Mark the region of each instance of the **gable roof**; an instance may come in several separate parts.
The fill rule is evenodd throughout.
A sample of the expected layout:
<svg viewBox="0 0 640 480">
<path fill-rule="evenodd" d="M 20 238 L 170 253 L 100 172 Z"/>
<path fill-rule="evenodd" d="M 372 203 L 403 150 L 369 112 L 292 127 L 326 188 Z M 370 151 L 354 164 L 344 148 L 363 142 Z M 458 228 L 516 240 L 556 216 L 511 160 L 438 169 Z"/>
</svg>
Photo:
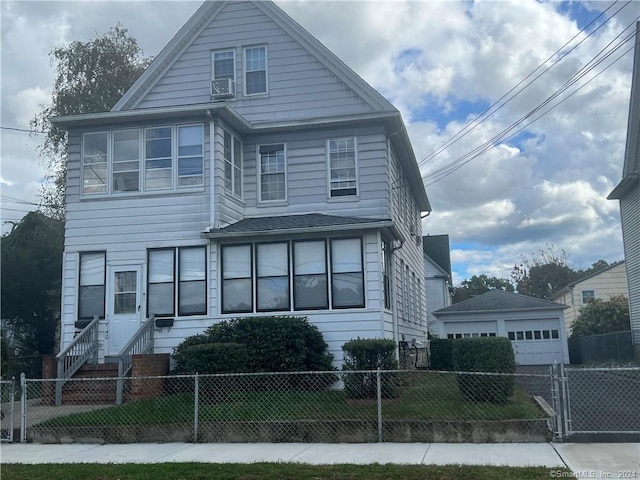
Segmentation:
<svg viewBox="0 0 640 480">
<path fill-rule="evenodd" d="M 466 313 L 474 313 L 515 311 L 548 310 L 560 310 L 568 308 L 568 306 L 550 301 L 505 291 L 499 289 L 495 289 L 488 292 L 438 310 L 432 313 L 437 317 L 443 315 Z"/>
<path fill-rule="evenodd" d="M 614 268 L 624 264 L 626 262 L 623 260 L 614 263 L 595 272 L 582 277 L 568 284 L 564 287 L 553 294 L 553 298 L 556 298 L 561 295 L 572 289 L 577 285 L 585 281 L 601 274 Z"/>
<path fill-rule="evenodd" d="M 398 111 L 389 101 L 366 82 L 327 48 L 272 1 L 262 1 L 247 0 L 273 21 L 296 41 L 305 47 L 307 51 L 315 57 L 317 61 L 328 69 L 364 100 L 370 104 L 376 111 Z M 151 64 L 111 110 L 116 111 L 133 109 L 141 99 L 161 77 L 166 70 L 173 64 L 193 41 L 224 8 L 230 2 L 226 0 L 205 1 L 158 55 Z"/>
<path fill-rule="evenodd" d="M 607 199 L 621 199 L 640 184 L 640 20 L 636 24 L 635 47 L 630 98 L 628 124 L 627 136 L 623 169 L 621 181 L 607 197 Z"/>
<path fill-rule="evenodd" d="M 251 236 L 267 236 L 287 234 L 314 233 L 353 230 L 376 229 L 388 229 L 392 236 L 397 239 L 402 239 L 402 235 L 398 231 L 393 221 L 389 219 L 377 219 L 331 215 L 316 213 L 311 214 L 289 215 L 262 217 L 249 217 L 222 228 L 209 230 L 202 233 L 201 237 L 213 239 L 224 239 L 239 238 Z"/>
<path fill-rule="evenodd" d="M 433 235 L 423 236 L 423 253 L 434 262 L 436 266 L 440 268 L 448 277 L 450 282 L 452 277 L 450 256 L 449 237 L 446 233 L 442 235 Z"/>
</svg>

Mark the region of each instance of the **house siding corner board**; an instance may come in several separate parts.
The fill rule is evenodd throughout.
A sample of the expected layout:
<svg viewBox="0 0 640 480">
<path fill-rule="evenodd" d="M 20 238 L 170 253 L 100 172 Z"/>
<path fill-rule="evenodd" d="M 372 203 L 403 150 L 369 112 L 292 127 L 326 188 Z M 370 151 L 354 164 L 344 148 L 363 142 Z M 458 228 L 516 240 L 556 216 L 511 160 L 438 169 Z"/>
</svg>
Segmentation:
<svg viewBox="0 0 640 480">
<path fill-rule="evenodd" d="M 281 120 L 370 112 L 371 108 L 358 96 L 273 21 L 252 4 L 245 2 L 229 2 L 184 51 L 158 82 L 150 89 L 137 106 L 138 108 L 205 103 L 210 101 L 211 52 L 217 50 L 233 50 L 235 54 L 236 99 L 232 100 L 234 108 L 250 122 Z M 243 46 L 267 45 L 267 59 L 268 93 L 264 95 L 244 96 L 244 71 Z"/>
<path fill-rule="evenodd" d="M 620 209 L 622 226 L 624 234 L 623 237 L 625 256 L 625 264 L 627 273 L 631 320 L 631 326 L 633 330 L 640 330 L 640 233 L 640 192 L 640 187 L 636 186 L 635 189 L 620 200 Z M 636 337 L 636 342 L 640 342 L 640 338 Z"/>
</svg>

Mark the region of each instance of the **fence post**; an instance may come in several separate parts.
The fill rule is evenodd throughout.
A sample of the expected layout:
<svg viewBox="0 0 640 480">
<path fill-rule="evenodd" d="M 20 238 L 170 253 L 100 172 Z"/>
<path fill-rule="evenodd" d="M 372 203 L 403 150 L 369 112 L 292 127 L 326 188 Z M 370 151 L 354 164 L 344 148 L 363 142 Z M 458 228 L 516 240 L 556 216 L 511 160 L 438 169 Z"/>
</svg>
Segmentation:
<svg viewBox="0 0 640 480">
<path fill-rule="evenodd" d="M 550 366 L 551 384 L 552 391 L 551 392 L 555 415 L 554 424 L 554 434 L 558 439 L 562 441 L 564 437 L 562 414 L 562 403 L 559 378 L 559 366 L 555 361 L 554 364 Z"/>
<path fill-rule="evenodd" d="M 194 443 L 198 443 L 198 421 L 199 413 L 198 409 L 199 399 L 199 377 L 197 371 L 194 380 L 195 383 L 194 388 Z"/>
<path fill-rule="evenodd" d="M 15 392 L 16 388 L 15 381 L 15 376 L 12 376 L 11 380 L 10 393 L 10 413 L 9 417 L 10 425 L 8 435 L 8 441 L 13 443 L 14 437 L 14 428 Z"/>
<path fill-rule="evenodd" d="M 377 415 L 378 437 L 378 442 L 383 442 L 383 436 L 382 413 L 382 407 L 381 384 L 381 370 L 378 366 L 376 378 L 377 378 Z"/>
<path fill-rule="evenodd" d="M 26 443 L 26 416 L 27 394 L 27 388 L 26 377 L 23 371 L 20 376 L 21 390 L 21 410 L 20 433 L 20 443 Z"/>
<path fill-rule="evenodd" d="M 569 437 L 571 434 L 570 404 L 568 382 L 568 377 L 567 373 L 563 364 L 560 364 L 559 367 L 560 375 L 561 397 L 562 401 L 561 401 L 563 416 L 563 433 L 565 437 Z"/>
</svg>

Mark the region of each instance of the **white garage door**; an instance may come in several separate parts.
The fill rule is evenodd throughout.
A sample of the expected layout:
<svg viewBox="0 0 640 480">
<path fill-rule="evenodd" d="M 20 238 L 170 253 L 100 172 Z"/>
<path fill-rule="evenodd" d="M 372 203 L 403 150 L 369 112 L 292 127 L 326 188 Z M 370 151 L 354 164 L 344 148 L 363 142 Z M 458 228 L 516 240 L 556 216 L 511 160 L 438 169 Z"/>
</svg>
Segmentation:
<svg viewBox="0 0 640 480">
<path fill-rule="evenodd" d="M 445 322 L 445 333 L 448 338 L 460 338 L 479 337 L 496 336 L 497 332 L 497 323 L 494 321 L 486 321 L 482 322 Z"/>
<path fill-rule="evenodd" d="M 517 364 L 524 365 L 534 365 L 551 364 L 555 361 L 562 364 L 564 361 L 563 350 L 563 343 L 564 339 L 560 338 L 560 331 L 559 320 L 555 319 L 540 319 L 536 320 L 509 320 L 505 321 L 505 325 L 508 338 L 511 340 Z"/>
</svg>

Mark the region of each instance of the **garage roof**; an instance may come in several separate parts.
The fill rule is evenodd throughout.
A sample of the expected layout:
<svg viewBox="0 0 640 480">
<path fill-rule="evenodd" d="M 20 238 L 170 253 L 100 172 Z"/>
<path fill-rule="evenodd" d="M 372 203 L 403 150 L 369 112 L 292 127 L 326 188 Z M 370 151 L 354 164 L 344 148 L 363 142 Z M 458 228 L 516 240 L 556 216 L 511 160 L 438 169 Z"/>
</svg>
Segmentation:
<svg viewBox="0 0 640 480">
<path fill-rule="evenodd" d="M 569 307 L 559 303 L 532 297 L 509 292 L 498 289 L 495 289 L 488 292 L 433 312 L 436 317 L 443 315 L 470 312 L 516 311 L 529 310 L 561 310 Z"/>
</svg>

